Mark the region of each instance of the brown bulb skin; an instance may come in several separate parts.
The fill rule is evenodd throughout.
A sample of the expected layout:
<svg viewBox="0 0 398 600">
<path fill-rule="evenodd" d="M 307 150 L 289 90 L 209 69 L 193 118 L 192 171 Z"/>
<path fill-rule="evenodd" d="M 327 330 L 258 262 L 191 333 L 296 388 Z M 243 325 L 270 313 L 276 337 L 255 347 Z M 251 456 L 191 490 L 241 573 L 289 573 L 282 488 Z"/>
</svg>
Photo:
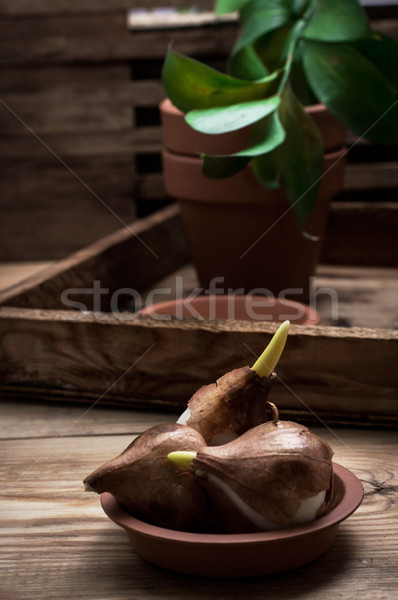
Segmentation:
<svg viewBox="0 0 398 600">
<path fill-rule="evenodd" d="M 220 517 L 230 532 L 255 531 L 256 527 L 249 523 L 241 511 L 231 504 L 230 499 L 219 489 L 212 491 L 210 474 L 222 480 L 245 504 L 280 528 L 287 527 L 296 514 L 302 502 L 307 499 L 327 490 L 325 500 L 316 517 L 327 512 L 332 490 L 333 473 L 332 462 L 333 451 L 327 443 L 305 427 L 297 423 L 286 421 L 274 421 L 257 426 L 231 442 L 221 446 L 205 447 L 199 450 L 191 465 L 196 471 L 198 477 L 203 479 L 205 489 L 211 496 Z M 235 521 L 237 526 L 231 530 Z"/>
<path fill-rule="evenodd" d="M 137 438 L 117 457 L 97 469 L 83 481 L 98 493 L 109 492 L 134 516 L 159 526 L 177 530 L 196 531 L 204 529 L 211 510 L 211 506 L 208 497 L 191 472 L 181 470 L 169 461 L 167 457 L 168 453 L 175 450 L 198 450 L 206 445 L 203 437 L 196 431 L 186 426 L 172 423 L 154 426 Z"/>
<path fill-rule="evenodd" d="M 222 528 L 222 533 L 256 533 L 262 530 L 242 514 L 223 493 L 204 479 L 198 478 L 198 480 L 203 488 L 211 499 L 215 508 L 215 513 Z"/>
<path fill-rule="evenodd" d="M 267 421 L 266 402 L 273 378 L 261 378 L 252 370 L 248 367 L 242 367 L 231 371 L 222 376 L 214 383 L 201 387 L 192 397 L 187 404 L 191 414 L 186 424 L 202 434 L 207 444 L 213 444 L 216 437 L 227 433 L 232 433 L 236 436 L 240 436 L 249 429 Z"/>
</svg>

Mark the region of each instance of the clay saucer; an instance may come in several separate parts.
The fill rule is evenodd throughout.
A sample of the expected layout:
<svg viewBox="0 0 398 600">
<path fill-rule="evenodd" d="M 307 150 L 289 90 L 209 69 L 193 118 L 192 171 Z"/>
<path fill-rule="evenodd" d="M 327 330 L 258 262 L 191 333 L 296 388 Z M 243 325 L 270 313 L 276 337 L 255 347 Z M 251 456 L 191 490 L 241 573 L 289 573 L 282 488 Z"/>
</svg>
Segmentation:
<svg viewBox="0 0 398 600">
<path fill-rule="evenodd" d="M 354 512 L 361 503 L 363 496 L 362 484 L 355 475 L 345 468 L 334 463 L 334 500 L 332 510 L 326 515 L 310 523 L 278 531 L 242 534 L 205 534 L 176 531 L 158 527 L 139 520 L 125 511 L 110 493 L 101 494 L 101 501 L 104 511 L 111 520 L 125 529 L 133 547 L 140 556 L 154 564 L 173 571 L 200 576 L 219 577 L 241 577 L 265 575 L 299 567 L 315 559 L 327 551 L 333 543 L 340 523 Z"/>
<path fill-rule="evenodd" d="M 309 306 L 293 300 L 272 298 L 259 295 L 208 295 L 204 294 L 188 299 L 184 298 L 162 302 L 147 306 L 141 310 L 141 314 L 147 314 L 160 320 L 165 315 L 172 315 L 177 318 L 204 319 L 231 319 L 251 321 L 269 321 L 282 322 L 288 319 L 294 324 L 317 325 L 320 317 L 316 310 Z"/>
</svg>

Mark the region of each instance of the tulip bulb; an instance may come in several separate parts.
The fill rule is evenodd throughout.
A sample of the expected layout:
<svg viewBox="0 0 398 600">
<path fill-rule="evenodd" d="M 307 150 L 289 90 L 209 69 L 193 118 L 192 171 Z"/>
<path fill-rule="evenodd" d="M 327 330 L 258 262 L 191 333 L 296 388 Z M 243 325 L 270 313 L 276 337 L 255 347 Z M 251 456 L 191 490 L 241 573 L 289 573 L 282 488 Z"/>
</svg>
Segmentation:
<svg viewBox="0 0 398 600">
<path fill-rule="evenodd" d="M 204 439 L 197 431 L 185 426 L 171 423 L 152 427 L 135 440 L 117 457 L 97 469 L 84 480 L 86 491 L 94 491 L 98 493 L 109 492 L 133 515 L 160 526 L 180 530 L 197 531 L 203 529 L 211 510 L 211 504 L 207 495 L 192 474 L 173 465 L 166 457 L 172 449 L 193 449 L 198 450 L 205 445 Z"/>
<path fill-rule="evenodd" d="M 304 426 L 289 421 L 276 421 L 262 424 L 253 428 L 235 440 L 222 446 L 202 448 L 184 457 L 185 453 L 170 453 L 169 459 L 191 469 L 211 497 L 219 517 L 229 532 L 248 532 L 283 528 L 310 521 L 327 512 L 331 496 L 333 475 L 332 462 L 333 452 L 329 445 Z"/>
<path fill-rule="evenodd" d="M 203 386 L 193 395 L 188 404 L 188 408 L 177 422 L 186 424 L 202 434 L 207 444 L 212 445 L 224 444 L 234 439 L 252 427 L 267 420 L 267 410 L 266 401 L 272 380 L 261 378 L 247 366 L 230 371 L 220 378 L 215 383 Z"/>
<path fill-rule="evenodd" d="M 269 344 L 252 368 L 244 367 L 233 370 L 225 374 L 214 383 L 201 387 L 189 400 L 187 409 L 179 418 L 177 423 L 188 425 L 202 434 L 208 445 L 216 445 L 225 444 L 235 439 L 251 428 L 267 421 L 267 399 L 273 379 L 275 378 L 274 369 L 283 351 L 286 341 L 290 323 L 286 320 L 279 328 Z"/>
</svg>

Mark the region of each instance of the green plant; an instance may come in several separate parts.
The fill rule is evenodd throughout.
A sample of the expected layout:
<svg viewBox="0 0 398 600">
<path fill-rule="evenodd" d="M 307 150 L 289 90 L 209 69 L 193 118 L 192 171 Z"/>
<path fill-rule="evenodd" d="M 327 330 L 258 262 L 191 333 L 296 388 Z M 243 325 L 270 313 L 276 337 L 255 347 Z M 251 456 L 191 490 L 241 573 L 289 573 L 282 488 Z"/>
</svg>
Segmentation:
<svg viewBox="0 0 398 600">
<path fill-rule="evenodd" d="M 229 177 L 250 163 L 261 185 L 273 189 L 283 183 L 287 197 L 302 230 L 316 199 L 323 169 L 323 149 L 319 130 L 304 109 L 305 105 L 322 102 L 346 128 L 375 143 L 394 144 L 398 142 L 398 107 L 395 94 L 398 90 L 398 44 L 390 38 L 371 29 L 366 14 L 357 0 L 217 0 L 216 14 L 235 11 L 239 13 L 240 34 L 229 57 L 225 74 L 169 48 L 163 68 L 163 82 L 169 98 L 186 116 L 187 124 L 202 133 L 219 134 L 251 126 L 250 141 L 247 148 L 233 155 L 219 156 L 203 155 L 203 173 L 210 177 Z"/>
</svg>

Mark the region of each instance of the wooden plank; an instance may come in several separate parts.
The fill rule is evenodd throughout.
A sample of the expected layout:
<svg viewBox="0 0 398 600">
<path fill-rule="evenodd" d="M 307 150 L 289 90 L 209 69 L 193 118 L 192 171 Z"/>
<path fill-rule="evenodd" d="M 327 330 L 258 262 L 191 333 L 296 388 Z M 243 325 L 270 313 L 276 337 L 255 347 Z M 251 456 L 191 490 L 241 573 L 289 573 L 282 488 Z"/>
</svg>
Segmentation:
<svg viewBox="0 0 398 600">
<path fill-rule="evenodd" d="M 60 259 L 96 240 L 119 229 L 123 222 L 130 222 L 135 213 L 135 207 L 130 196 L 114 196 L 111 201 L 106 201 L 106 206 L 88 194 L 82 192 L 73 194 L 73 199 L 62 199 L 58 204 L 57 208 L 51 211 L 51 204 L 57 195 L 53 193 L 52 197 L 46 197 L 46 206 L 32 206 L 20 216 L 14 210 L 2 219 L 2 234 L 0 242 L 0 261 L 23 261 L 29 259 L 41 261 L 49 258 Z"/>
<path fill-rule="evenodd" d="M 226 24 L 215 24 L 213 28 L 195 28 L 183 30 L 170 30 L 141 33 L 132 32 L 130 43 L 126 42 L 125 47 L 118 50 L 121 54 L 129 58 L 142 59 L 159 58 L 163 59 L 167 51 L 168 46 L 172 43 L 175 50 L 193 57 L 201 58 L 204 60 L 209 56 L 216 57 L 220 57 L 224 60 L 228 55 L 235 41 L 237 33 L 236 27 L 228 23 Z"/>
<path fill-rule="evenodd" d="M 90 84 L 109 82 L 112 84 L 125 82 L 129 80 L 130 70 L 128 63 L 120 62 L 121 63 L 85 64 L 45 65 L 41 66 L 34 66 L 4 67 L 2 70 L 2 77 L 0 83 L 0 90 L 2 94 L 9 93 L 34 93 L 54 86 L 72 83 L 80 84 L 83 83 L 92 83 Z"/>
<path fill-rule="evenodd" d="M 173 206 L 138 222 L 130 224 L 105 238 L 51 266 L 45 271 L 38 274 L 0 294 L 0 303 L 12 306 L 29 307 L 64 308 L 60 296 L 64 289 L 90 286 L 94 280 L 101 280 L 102 285 L 110 289 L 110 293 L 117 288 L 134 286 L 140 292 L 171 272 L 174 267 L 187 261 L 188 254 L 177 207 Z"/>
<path fill-rule="evenodd" d="M 120 228 L 123 223 L 131 222 L 135 217 L 135 206 L 132 195 L 133 181 L 132 155 L 85 158 L 68 158 L 63 155 L 61 161 L 51 154 L 47 148 L 43 147 L 48 155 L 45 160 L 34 160 L 34 156 L 27 160 L 13 161 L 9 159 L 2 161 L 3 171 L 0 181 L 1 208 L 2 212 L 0 246 L 0 260 L 37 260 L 62 257 Z M 35 140 L 41 149 L 41 144 Z"/>
<path fill-rule="evenodd" d="M 348 327 L 362 327 L 394 330 L 398 329 L 398 313 L 397 308 L 398 286 L 398 269 L 374 267 L 356 267 L 320 264 L 316 273 L 316 288 L 320 293 L 317 297 L 316 308 L 321 317 L 320 324 L 325 325 L 334 325 Z M 338 299 L 337 306 L 333 306 L 329 294 L 330 290 L 334 291 Z M 333 311 L 337 308 L 337 314 L 333 315 Z M 325 294 L 320 291 L 325 289 Z"/>
<path fill-rule="evenodd" d="M 80 0 L 19 0 L 17 3 L 9 0 L 0 0 L 0 14 L 12 16 L 45 16 L 53 14 L 86 13 L 93 13 L 104 12 L 118 8 L 127 8 L 132 4 L 126 0 L 114 0 L 110 3 L 109 0 L 89 0 L 85 2 L 83 10 Z M 148 0 L 143 0 L 144 3 Z"/>
<path fill-rule="evenodd" d="M 88 61 L 97 63 L 136 58 L 163 58 L 171 41 L 176 50 L 195 56 L 213 54 L 226 57 L 236 37 L 236 25 L 223 25 L 215 23 L 212 29 L 214 35 L 209 34 L 209 27 L 183 30 L 151 31 L 131 34 L 127 29 L 125 11 L 117 11 L 105 15 L 92 15 L 83 19 L 81 15 L 66 15 L 61 18 L 54 17 L 36 18 L 33 23 L 29 18 L 18 19 L 16 25 L 12 19 L 3 18 L 0 22 L 0 34 L 2 38 L 0 63 L 7 66 L 16 65 L 53 64 Z M 28 44 L 20 44 L 21 37 L 26 37 Z"/>
<path fill-rule="evenodd" d="M 385 600 L 395 597 L 398 587 L 396 572 L 398 504 L 396 500 L 397 480 L 396 460 L 397 452 L 396 432 L 337 428 L 330 431 L 318 426 L 314 431 L 334 447 L 336 461 L 353 471 L 362 481 L 365 491 L 364 501 L 358 511 L 341 525 L 336 539 L 330 550 L 316 561 L 293 571 L 265 578 L 223 580 L 186 577 L 156 568 L 138 557 L 129 544 L 125 533 L 107 519 L 101 509 L 97 495 L 84 493 L 81 482 L 90 471 L 124 449 L 131 440 L 133 435 L 94 435 L 104 427 L 97 424 L 92 435 L 79 426 L 60 439 L 56 424 L 59 413 L 47 417 L 53 437 L 43 439 L 35 436 L 43 427 L 32 411 L 32 426 L 25 430 L 26 439 L 0 441 L 0 449 L 3 459 L 1 465 L 2 496 L 0 503 L 2 587 L 5 597 L 18 599 L 24 597 L 46 600 L 56 593 L 59 600 L 103 598 L 126 600 L 133 597 L 140 600 L 165 599 L 172 595 L 182 600 L 192 600 L 194 583 L 197 600 L 216 597 L 225 600 L 232 597 L 262 599 L 266 584 L 268 600 L 300 595 L 303 600 L 334 600 L 338 598 Z M 130 423 L 133 432 L 144 424 L 134 411 L 121 411 L 120 416 Z M 81 415 L 80 409 L 76 408 L 76 419 Z M 148 415 L 148 427 L 152 422 L 152 416 Z M 15 422 L 19 413 L 15 407 Z M 34 439 L 29 439 L 30 428 Z"/>
<path fill-rule="evenodd" d="M 134 81 L 134 72 L 133 75 L 133 79 L 131 89 L 131 99 L 134 106 L 146 106 L 157 107 L 165 97 L 165 93 L 163 85 L 161 81 L 156 79 L 148 80 L 138 80 Z M 156 128 L 158 138 L 161 139 L 161 133 L 160 128 Z"/>
<path fill-rule="evenodd" d="M 131 128 L 124 130 L 105 132 L 92 133 L 60 132 L 42 134 L 39 139 L 27 128 L 25 133 L 11 136 L 0 141 L 0 158 L 9 160 L 33 158 L 36 162 L 41 159 L 47 159 L 54 152 L 66 160 L 72 157 L 78 157 L 86 159 L 90 157 L 125 157 L 127 153 L 133 151 L 133 132 Z"/>
<path fill-rule="evenodd" d="M 28 16 L 66 15 L 75 13 L 82 14 L 105 13 L 112 12 L 116 9 L 130 9 L 135 7 L 131 0 L 86 0 L 82 6 L 81 0 L 18 0 L 18 2 L 11 0 L 0 0 L 0 14 L 15 16 Z M 158 0 L 139 0 L 139 8 L 149 9 L 154 8 L 158 8 L 162 3 Z M 214 4 L 213 0 L 196 0 L 195 6 L 205 9 L 209 9 L 213 8 Z M 167 5 L 186 8 L 187 4 L 187 0 L 168 0 Z"/>
<path fill-rule="evenodd" d="M 77 157 L 81 158 L 107 156 L 125 156 L 127 152 L 147 152 L 160 153 L 162 146 L 160 131 L 159 127 L 138 127 L 134 129 L 130 127 L 119 130 L 110 130 L 100 127 L 93 131 L 80 133 L 78 130 L 74 131 L 56 131 L 41 133 L 40 139 L 31 134 L 28 122 L 23 130 L 9 136 L 4 136 L 0 142 L 0 158 L 12 160 L 31 159 L 36 161 L 46 159 L 51 154 L 51 150 L 64 158 Z M 6 118 L 16 122 L 15 128 L 19 127 L 17 120 L 13 115 Z M 0 113 L 6 114 L 4 107 L 0 107 Z"/>
<path fill-rule="evenodd" d="M 82 133 L 104 131 L 127 130 L 132 124 L 131 93 L 131 82 L 127 81 L 105 82 L 97 83 L 93 81 L 52 85 L 30 93 L 14 91 L 2 94 L 2 100 L 12 111 L 7 110 L 3 104 L 0 111 L 0 126 L 5 137 L 20 133 L 31 134 L 27 127 L 34 130 L 36 134 L 56 132 L 73 132 Z"/>
<path fill-rule="evenodd" d="M 386 162 L 376 163 L 365 163 L 351 164 L 347 165 L 346 174 L 344 184 L 344 190 L 351 191 L 351 190 L 372 189 L 377 193 L 377 190 L 386 189 L 398 189 L 398 162 Z"/>
<path fill-rule="evenodd" d="M 42 148 L 48 152 L 45 158 L 36 161 L 34 155 L 29 159 L 12 160 L 3 159 L 2 166 L 6 171 L 0 179 L 2 198 L 2 205 L 4 213 L 9 209 L 19 200 L 17 208 L 21 210 L 29 210 L 29 202 L 32 206 L 32 212 L 44 205 L 49 213 L 57 210 L 59 203 L 54 206 L 54 197 L 59 200 L 68 199 L 71 208 L 77 196 L 83 196 L 82 191 L 89 195 L 90 188 L 96 193 L 111 204 L 119 195 L 131 195 L 134 175 L 133 157 L 132 153 L 102 155 L 96 156 L 67 156 L 63 154 L 56 156 L 47 147 Z M 125 218 L 133 218 L 134 214 L 131 209 L 127 212 L 120 215 Z"/>
<path fill-rule="evenodd" d="M 133 406 L 154 406 L 181 409 L 198 386 L 212 381 L 230 369 L 252 362 L 268 342 L 276 326 L 270 323 L 186 322 L 159 321 L 131 314 L 86 313 L 33 309 L 18 309 L 3 307 L 1 311 L 0 333 L 3 340 L 3 357 L 0 369 L 1 388 L 5 397 L 12 391 L 15 397 L 26 398 L 30 387 L 53 393 L 60 389 L 66 390 L 72 398 L 92 402 L 101 397 L 101 402 Z M 344 329 L 333 327 L 307 327 L 293 326 L 274 394 L 281 409 L 297 411 L 314 411 L 324 419 L 340 419 L 363 422 L 398 423 L 396 364 L 398 357 L 398 332 L 386 330 Z"/>
<path fill-rule="evenodd" d="M 8 66 L 20 64 L 25 65 L 39 63 L 50 64 L 90 59 L 96 62 L 120 57 L 121 48 L 128 46 L 131 41 L 126 25 L 126 14 L 124 10 L 117 10 L 111 13 L 86 15 L 78 14 L 72 14 L 59 17 L 55 16 L 30 18 L 24 17 L 18 19 L 3 17 L 0 21 L 0 34 L 2 38 L 0 63 Z M 120 36 L 120 44 L 117 44 L 116 54 L 112 56 L 112 49 L 108 47 L 108 43 L 116 39 Z M 17 44 L 21 38 L 25 39 L 25 44 Z"/>
<path fill-rule="evenodd" d="M 0 290 L 3 290 L 16 284 L 51 265 L 51 261 L 37 261 L 39 262 L 30 261 L 25 263 L 15 262 L 0 263 Z"/>
<path fill-rule="evenodd" d="M 26 44 L 22 50 L 28 57 L 29 51 L 29 46 L 39 40 L 54 39 L 57 35 L 61 48 L 65 39 L 76 37 L 91 36 L 95 34 L 106 37 L 114 35 L 114 31 L 126 31 L 126 10 L 117 8 L 110 13 L 106 14 L 96 13 L 88 15 L 83 12 L 59 16 L 53 15 L 36 16 L 33 20 L 30 16 L 17 18 L 2 15 L 0 22 L 0 31 L 5 50 L 8 46 L 8 43 L 16 40 L 20 35 L 24 36 Z M 9 26 L 14 23 L 14 27 Z"/>
</svg>

